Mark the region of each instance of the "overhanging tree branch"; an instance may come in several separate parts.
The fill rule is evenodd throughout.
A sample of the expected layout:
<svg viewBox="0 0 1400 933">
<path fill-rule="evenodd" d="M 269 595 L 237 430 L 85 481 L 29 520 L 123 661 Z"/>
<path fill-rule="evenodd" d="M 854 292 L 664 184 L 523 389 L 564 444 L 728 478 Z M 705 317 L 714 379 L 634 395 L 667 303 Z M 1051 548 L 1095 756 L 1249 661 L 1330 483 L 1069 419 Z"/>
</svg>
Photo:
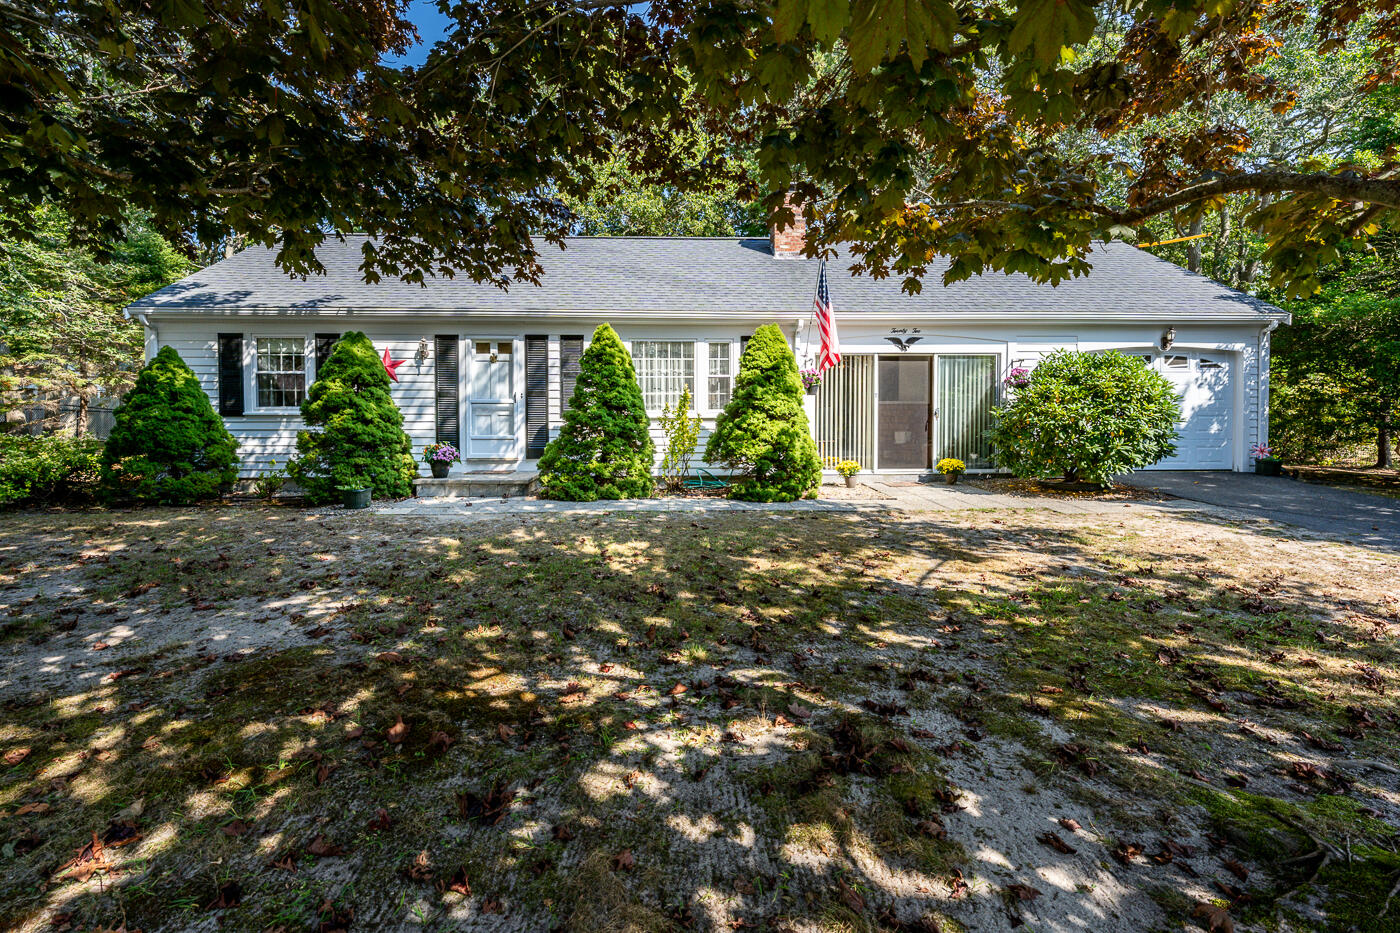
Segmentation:
<svg viewBox="0 0 1400 933">
<path fill-rule="evenodd" d="M 1139 206 L 1120 211 L 1100 208 L 1099 212 L 1122 224 L 1133 225 L 1152 217 L 1211 197 L 1250 191 L 1262 194 L 1301 193 L 1319 194 L 1342 202 L 1359 202 L 1391 209 L 1400 209 L 1400 181 L 1391 173 L 1370 177 L 1354 173 L 1331 174 L 1325 173 L 1302 173 L 1279 170 L 1264 170 L 1219 178 L 1187 187 Z"/>
</svg>

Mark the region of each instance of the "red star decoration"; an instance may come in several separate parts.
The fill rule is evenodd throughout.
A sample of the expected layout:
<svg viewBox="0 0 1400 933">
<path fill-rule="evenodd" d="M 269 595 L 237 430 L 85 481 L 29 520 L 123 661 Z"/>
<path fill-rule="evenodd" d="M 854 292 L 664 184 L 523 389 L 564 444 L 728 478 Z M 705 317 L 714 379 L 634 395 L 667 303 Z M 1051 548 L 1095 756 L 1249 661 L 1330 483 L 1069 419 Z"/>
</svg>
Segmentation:
<svg viewBox="0 0 1400 933">
<path fill-rule="evenodd" d="M 388 375 L 392 381 L 397 382 L 396 370 L 400 366 L 407 360 L 392 360 L 390 351 L 387 347 L 383 352 L 382 361 Z"/>
</svg>

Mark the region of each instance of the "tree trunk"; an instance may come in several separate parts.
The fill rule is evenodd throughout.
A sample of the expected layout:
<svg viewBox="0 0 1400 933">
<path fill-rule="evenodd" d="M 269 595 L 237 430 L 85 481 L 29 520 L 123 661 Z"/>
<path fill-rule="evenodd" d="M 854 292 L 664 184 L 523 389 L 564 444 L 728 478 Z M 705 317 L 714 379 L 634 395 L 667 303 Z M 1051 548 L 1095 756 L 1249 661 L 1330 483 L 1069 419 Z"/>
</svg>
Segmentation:
<svg viewBox="0 0 1400 933">
<path fill-rule="evenodd" d="M 1202 253 L 1200 238 L 1187 241 L 1187 269 L 1193 273 L 1198 273 L 1201 267 Z M 1202 214 L 1198 214 L 1192 219 L 1187 236 L 1197 236 L 1202 232 L 1203 218 Z"/>
<path fill-rule="evenodd" d="M 1227 277 L 1228 247 L 1228 242 L 1232 232 L 1229 204 L 1228 199 L 1219 212 L 1219 230 L 1214 253 L 1212 277 L 1219 281 L 1225 281 Z"/>
<path fill-rule="evenodd" d="M 1257 274 L 1261 261 L 1257 258 L 1252 258 L 1244 263 L 1241 279 L 1241 287 L 1248 287 L 1253 281 Z M 1266 193 L 1260 198 L 1259 209 L 1261 210 L 1267 207 L 1272 203 L 1273 195 Z M 1255 233 L 1262 235 L 1264 231 L 1262 225 L 1255 227 Z"/>
<path fill-rule="evenodd" d="M 1390 469 L 1392 462 L 1392 447 L 1391 443 L 1392 427 L 1390 414 L 1383 414 L 1377 432 L 1377 468 Z"/>
<path fill-rule="evenodd" d="M 74 431 L 75 437 L 83 437 L 87 432 L 89 417 L 89 397 L 81 392 L 78 396 L 78 401 L 75 418 Z"/>
</svg>

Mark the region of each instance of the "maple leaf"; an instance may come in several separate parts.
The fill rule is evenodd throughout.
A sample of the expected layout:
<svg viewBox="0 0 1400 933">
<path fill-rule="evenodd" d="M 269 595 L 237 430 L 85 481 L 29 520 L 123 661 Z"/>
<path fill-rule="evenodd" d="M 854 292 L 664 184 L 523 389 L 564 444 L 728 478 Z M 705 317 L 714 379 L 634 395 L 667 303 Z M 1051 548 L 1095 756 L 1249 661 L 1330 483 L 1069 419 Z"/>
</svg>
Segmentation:
<svg viewBox="0 0 1400 933">
<path fill-rule="evenodd" d="M 636 866 L 635 857 L 630 849 L 626 849 L 613 857 L 611 861 L 612 867 L 614 871 L 630 871 Z"/>
</svg>

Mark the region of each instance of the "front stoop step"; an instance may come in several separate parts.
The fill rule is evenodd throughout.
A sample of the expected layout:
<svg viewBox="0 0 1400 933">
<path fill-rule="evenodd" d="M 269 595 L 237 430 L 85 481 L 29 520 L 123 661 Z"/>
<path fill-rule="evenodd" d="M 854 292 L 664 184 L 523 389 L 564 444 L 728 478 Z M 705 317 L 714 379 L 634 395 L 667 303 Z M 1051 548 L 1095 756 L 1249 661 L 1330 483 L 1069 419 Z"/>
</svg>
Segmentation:
<svg viewBox="0 0 1400 933">
<path fill-rule="evenodd" d="M 420 477 L 414 481 L 415 496 L 422 498 L 511 498 L 535 494 L 538 486 L 538 474 L 534 472 L 502 472 L 498 473 L 474 473 L 440 479 L 428 477 Z"/>
</svg>

